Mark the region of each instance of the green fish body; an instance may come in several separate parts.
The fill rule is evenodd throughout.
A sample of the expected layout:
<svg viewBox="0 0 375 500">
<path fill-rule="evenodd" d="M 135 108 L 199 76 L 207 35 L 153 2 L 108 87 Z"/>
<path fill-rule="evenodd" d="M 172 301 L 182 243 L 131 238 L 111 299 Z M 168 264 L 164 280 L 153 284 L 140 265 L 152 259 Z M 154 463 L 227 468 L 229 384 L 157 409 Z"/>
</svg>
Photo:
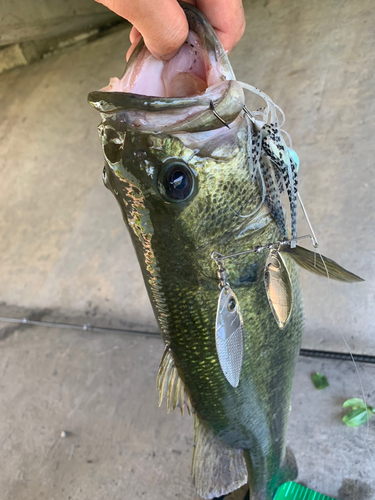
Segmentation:
<svg viewBox="0 0 375 500">
<path fill-rule="evenodd" d="M 105 161 L 103 176 L 105 185 L 114 195 L 120 207 L 134 245 L 145 283 L 166 348 L 160 369 L 158 384 L 161 397 L 166 394 L 169 407 L 192 408 L 195 424 L 195 447 L 193 461 L 193 473 L 198 493 L 204 498 L 213 498 L 230 492 L 248 482 L 251 500 L 271 500 L 277 487 L 282 483 L 297 477 L 293 454 L 286 452 L 285 443 L 293 377 L 303 329 L 303 306 L 296 264 L 288 252 L 283 254 L 293 293 L 292 311 L 288 322 L 282 330 L 275 320 L 265 288 L 264 273 L 268 252 L 245 254 L 225 262 L 226 279 L 237 298 L 242 315 L 244 338 L 242 367 L 238 387 L 232 387 L 220 367 L 215 341 L 215 326 L 219 294 L 216 263 L 211 259 L 212 251 L 227 255 L 274 243 L 283 238 L 280 227 L 262 199 L 262 183 L 251 173 L 252 127 L 242 110 L 244 103 L 242 89 L 235 80 L 227 58 L 212 29 L 199 12 L 188 4 L 183 4 L 191 30 L 189 54 L 203 54 L 207 72 L 220 74 L 211 86 L 207 75 L 205 91 L 185 97 L 177 95 L 182 81 L 183 92 L 202 87 L 200 68 L 190 74 L 185 82 L 181 73 L 164 78 L 172 90 L 164 96 L 166 85 L 154 96 L 138 93 L 142 86 L 135 70 L 146 60 L 160 68 L 161 61 L 154 62 L 141 41 L 130 61 L 122 81 L 112 81 L 107 89 L 89 94 L 89 102 L 101 112 L 102 122 L 99 127 Z M 225 127 L 216 114 L 230 127 Z"/>
<path fill-rule="evenodd" d="M 254 220 L 242 219 L 233 214 L 245 202 L 244 213 L 253 211 L 259 199 L 259 193 L 254 183 L 250 185 L 247 155 L 247 130 L 240 115 L 230 133 L 226 132 L 210 158 L 184 146 L 182 140 L 164 133 L 154 134 L 129 127 L 124 123 L 117 123 L 117 131 L 124 135 L 124 142 L 115 169 L 109 162 L 114 149 L 106 156 L 105 183 L 114 194 L 120 206 L 134 244 L 148 293 L 165 343 L 171 354 L 178 373 L 186 388 L 200 425 L 206 426 L 226 447 L 245 451 L 245 457 L 251 473 L 249 480 L 255 498 L 272 498 L 273 491 L 279 484 L 279 470 L 285 454 L 285 439 L 294 369 L 300 346 L 303 326 L 303 308 L 296 266 L 291 259 L 287 262 L 293 285 L 294 303 L 290 321 L 283 330 L 279 330 L 269 306 L 263 280 L 266 254 L 246 255 L 227 264 L 227 277 L 241 307 L 244 326 L 244 359 L 239 386 L 234 389 L 227 381 L 220 367 L 215 347 L 215 323 L 219 292 L 215 265 L 210 256 L 214 250 L 226 255 L 277 241 L 280 237 L 276 224 L 266 211 L 262 211 Z M 185 202 L 167 202 L 159 192 L 158 179 L 164 176 L 165 162 L 173 158 L 184 159 L 194 173 L 194 194 Z M 255 226 L 241 238 L 236 237 L 251 222 Z M 211 492 L 218 496 L 229 491 L 224 487 Z"/>
</svg>

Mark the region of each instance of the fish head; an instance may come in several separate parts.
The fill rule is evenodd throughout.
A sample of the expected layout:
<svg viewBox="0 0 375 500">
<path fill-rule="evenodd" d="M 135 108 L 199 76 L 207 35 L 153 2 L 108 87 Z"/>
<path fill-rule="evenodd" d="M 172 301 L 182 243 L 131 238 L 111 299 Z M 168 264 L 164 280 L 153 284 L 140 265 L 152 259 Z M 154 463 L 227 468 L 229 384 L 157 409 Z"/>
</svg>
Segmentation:
<svg viewBox="0 0 375 500">
<path fill-rule="evenodd" d="M 141 40 L 131 57 L 122 79 L 112 78 L 108 86 L 100 91 L 89 94 L 89 103 L 101 112 L 102 120 L 99 130 L 105 160 L 104 182 L 117 198 L 129 226 L 138 226 L 138 236 L 150 230 L 154 240 L 193 242 L 193 248 L 206 247 L 221 238 L 236 236 L 250 219 L 243 219 L 259 205 L 261 198 L 261 184 L 251 176 L 251 124 L 243 113 L 244 97 L 242 89 L 235 78 L 227 56 L 214 31 L 199 11 L 189 4 L 183 4 L 189 24 L 189 34 L 186 42 L 170 61 L 156 60 Z"/>
</svg>

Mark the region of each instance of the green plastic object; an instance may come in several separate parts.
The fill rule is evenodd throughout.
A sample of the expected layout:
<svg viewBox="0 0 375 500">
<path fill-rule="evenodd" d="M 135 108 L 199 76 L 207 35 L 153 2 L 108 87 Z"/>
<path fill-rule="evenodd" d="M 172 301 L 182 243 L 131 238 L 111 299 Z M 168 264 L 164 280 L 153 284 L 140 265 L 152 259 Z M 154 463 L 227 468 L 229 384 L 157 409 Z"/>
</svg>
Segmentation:
<svg viewBox="0 0 375 500">
<path fill-rule="evenodd" d="M 319 493 L 312 490 L 294 482 L 287 482 L 278 488 L 277 492 L 273 500 L 334 500 L 332 498 Z"/>
</svg>

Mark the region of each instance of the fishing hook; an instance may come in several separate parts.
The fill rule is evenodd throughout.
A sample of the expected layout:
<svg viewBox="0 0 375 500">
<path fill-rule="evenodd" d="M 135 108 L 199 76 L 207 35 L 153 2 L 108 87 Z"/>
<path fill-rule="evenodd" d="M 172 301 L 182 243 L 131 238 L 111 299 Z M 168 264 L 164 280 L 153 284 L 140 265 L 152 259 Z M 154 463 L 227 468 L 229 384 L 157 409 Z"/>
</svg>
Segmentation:
<svg viewBox="0 0 375 500">
<path fill-rule="evenodd" d="M 230 127 L 220 115 L 216 112 L 214 104 L 212 100 L 210 100 L 210 108 L 216 118 L 222 123 L 229 129 L 230 129 Z"/>
</svg>

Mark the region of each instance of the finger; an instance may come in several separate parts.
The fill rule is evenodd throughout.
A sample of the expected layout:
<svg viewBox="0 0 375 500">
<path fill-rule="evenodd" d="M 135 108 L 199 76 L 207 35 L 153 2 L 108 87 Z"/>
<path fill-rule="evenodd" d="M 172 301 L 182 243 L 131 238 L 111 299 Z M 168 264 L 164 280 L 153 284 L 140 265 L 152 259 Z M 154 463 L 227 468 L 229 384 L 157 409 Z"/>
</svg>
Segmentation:
<svg viewBox="0 0 375 500">
<path fill-rule="evenodd" d="M 242 0 L 197 0 L 196 4 L 198 8 L 206 17 L 215 30 L 225 50 L 230 52 L 242 37 L 246 26 Z"/>
<path fill-rule="evenodd" d="M 131 55 L 138 44 L 139 40 L 141 39 L 141 35 L 139 35 L 139 38 L 135 39 L 134 43 L 132 43 L 132 44 L 128 50 L 126 56 L 126 61 L 128 61 L 130 59 Z"/>
<path fill-rule="evenodd" d="M 158 58 L 168 59 L 174 55 L 187 38 L 188 32 L 188 26 L 185 14 L 176 0 L 133 0 L 129 1 L 125 0 L 100 0 L 100 2 L 119 15 L 130 21 L 143 36 L 147 47 L 154 56 Z"/>
<path fill-rule="evenodd" d="M 130 42 L 131 40 L 131 45 L 127 52 L 126 57 L 127 62 L 129 60 L 132 53 L 142 37 L 141 33 L 133 26 L 130 32 L 129 36 Z"/>
<path fill-rule="evenodd" d="M 130 32 L 129 37 L 131 43 L 134 44 L 135 42 L 135 40 L 139 40 L 141 37 L 141 35 L 139 31 L 133 26 Z"/>
</svg>

